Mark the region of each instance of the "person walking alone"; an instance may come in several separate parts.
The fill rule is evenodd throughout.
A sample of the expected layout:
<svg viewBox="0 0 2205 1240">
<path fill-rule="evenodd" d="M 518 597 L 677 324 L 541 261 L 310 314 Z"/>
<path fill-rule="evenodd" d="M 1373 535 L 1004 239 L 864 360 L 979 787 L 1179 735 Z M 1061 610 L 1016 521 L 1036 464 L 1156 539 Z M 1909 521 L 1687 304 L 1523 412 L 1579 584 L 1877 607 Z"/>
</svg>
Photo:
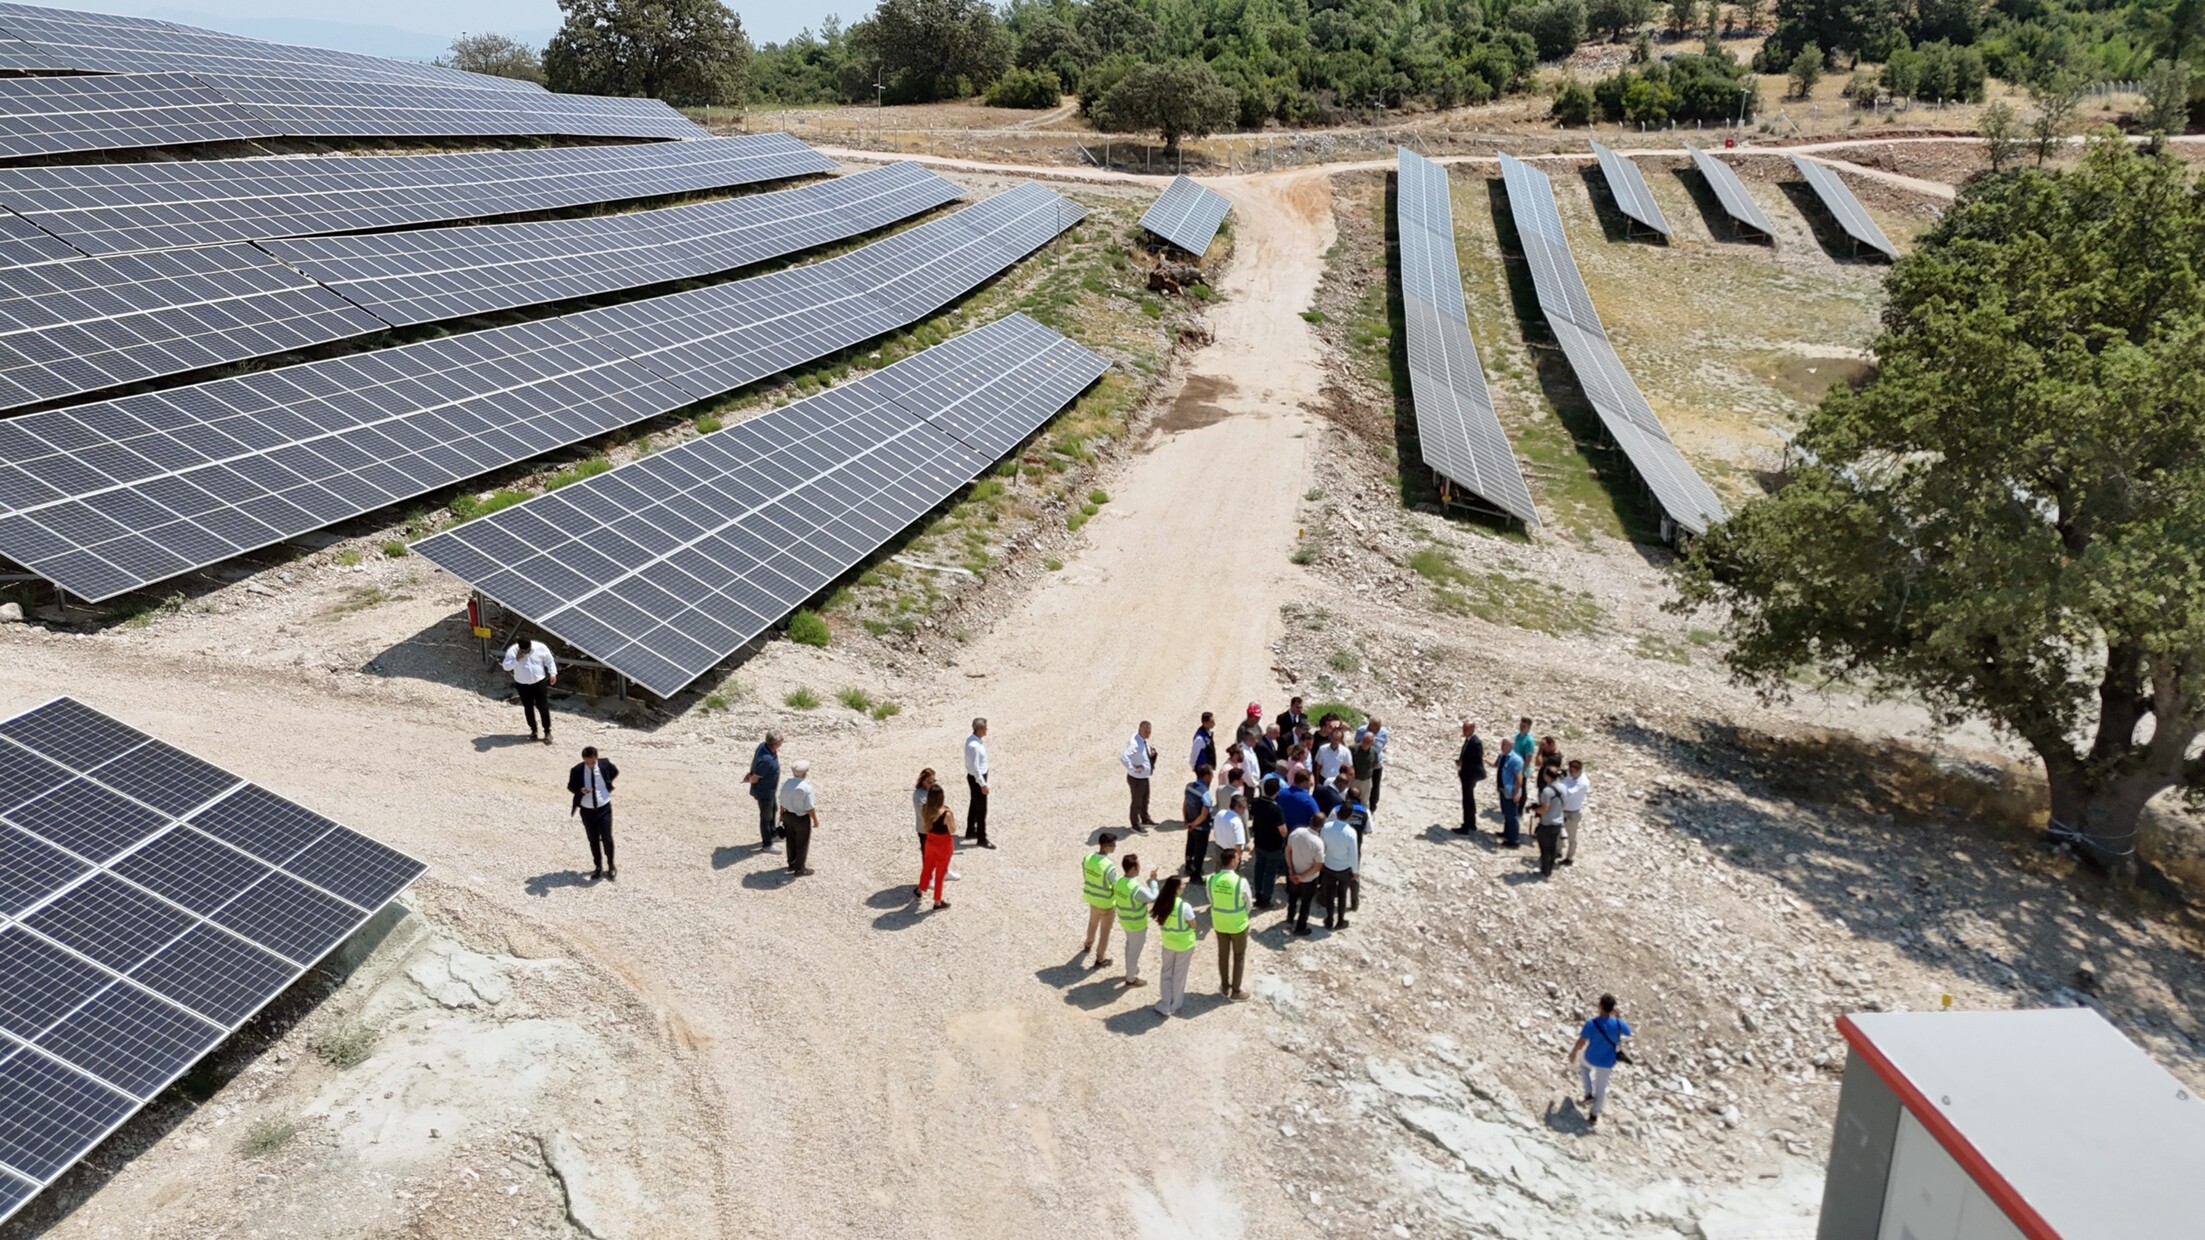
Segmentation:
<svg viewBox="0 0 2205 1240">
<path fill-rule="evenodd" d="M 1589 789 L 1589 783 L 1583 772 L 1582 760 L 1571 760 L 1568 765 L 1568 774 L 1557 783 L 1562 795 L 1564 849 L 1559 865 L 1572 866 L 1583 827 L 1583 816 Z"/>
<path fill-rule="evenodd" d="M 992 849 L 996 846 L 988 838 L 988 805 L 991 786 L 989 781 L 990 767 L 985 743 L 987 720 L 977 717 L 972 722 L 972 730 L 964 745 L 964 758 L 968 789 L 968 812 L 964 837 L 984 849 Z"/>
<path fill-rule="evenodd" d="M 1482 781 L 1485 766 L 1483 741 L 1477 734 L 1477 723 L 1466 718 L 1461 725 L 1462 744 L 1457 757 L 1458 779 L 1461 793 L 1462 813 L 1461 825 L 1453 829 L 1458 834 L 1473 834 L 1477 831 L 1476 788 Z"/>
<path fill-rule="evenodd" d="M 1140 877 L 1141 863 L 1137 855 L 1129 853 L 1124 860 L 1123 873 L 1114 885 L 1113 895 L 1116 914 L 1125 939 L 1123 951 L 1125 957 L 1124 986 L 1128 989 L 1145 985 L 1146 981 L 1139 976 L 1138 965 L 1146 942 L 1150 921 L 1149 905 L 1157 899 L 1158 885 L 1154 880 L 1143 882 Z"/>
<path fill-rule="evenodd" d="M 1323 869 L 1318 897 L 1325 909 L 1324 927 L 1328 929 L 1349 929 L 1348 914 L 1354 889 L 1358 884 L 1358 870 L 1360 862 L 1358 838 L 1349 822 L 1343 817 L 1336 815 L 1326 821 L 1321 832 Z"/>
<path fill-rule="evenodd" d="M 914 900 L 920 899 L 930 882 L 934 890 L 933 908 L 938 910 L 950 907 L 943 897 L 943 879 L 948 874 L 955 841 L 955 823 L 943 789 L 936 785 L 928 788 L 925 803 L 921 812 L 926 825 L 920 882 L 914 893 Z"/>
<path fill-rule="evenodd" d="M 1221 868 L 1208 879 L 1211 927 L 1217 945 L 1222 995 L 1233 1000 L 1246 999 L 1242 989 L 1252 894 L 1249 883 L 1238 871 L 1240 852 L 1235 848 L 1226 850 L 1221 856 Z"/>
<path fill-rule="evenodd" d="M 1150 796 L 1155 754 L 1151 742 L 1152 724 L 1144 719 L 1121 754 L 1121 762 L 1125 769 L 1129 793 L 1129 829 L 1145 834 L 1156 822 L 1150 815 Z"/>
<path fill-rule="evenodd" d="M 1214 808 L 1214 795 L 1212 789 L 1213 768 L 1206 764 L 1196 767 L 1195 776 L 1184 792 L 1182 818 L 1185 825 L 1185 855 L 1182 870 L 1189 878 L 1198 881 L 1202 875 L 1211 833 Z"/>
<path fill-rule="evenodd" d="M 556 684 L 557 664 L 549 648 L 541 641 L 518 638 L 504 653 L 501 667 L 511 675 L 530 730 L 531 741 L 538 739 L 538 725 L 540 716 L 542 744 L 550 745 L 552 741 L 548 691 Z"/>
<path fill-rule="evenodd" d="M 603 878 L 616 880 L 611 800 L 619 769 L 608 760 L 601 760 L 595 746 L 587 746 L 581 750 L 581 762 L 570 769 L 567 787 L 572 798 L 570 815 L 579 813 L 593 861 L 592 881 Z"/>
<path fill-rule="evenodd" d="M 750 768 L 744 779 L 750 794 L 759 805 L 760 852 L 775 852 L 776 827 L 775 816 L 777 791 L 780 785 L 780 764 L 777 756 L 783 737 L 778 731 L 767 731 L 755 750 Z"/>
<path fill-rule="evenodd" d="M 1598 1001 L 1599 1015 L 1585 1023 L 1566 1061 L 1575 1060 L 1579 1062 L 1588 1125 L 1596 1125 L 1605 1106 L 1610 1077 L 1619 1060 L 1629 1062 L 1627 1054 L 1622 1050 L 1621 1040 L 1632 1035 L 1632 1028 L 1617 1015 L 1618 1002 L 1614 994 L 1602 994 Z"/>
<path fill-rule="evenodd" d="M 1083 877 L 1082 896 L 1088 908 L 1087 929 L 1079 955 L 1083 957 L 1091 950 L 1096 952 L 1092 967 L 1103 967 L 1109 965 L 1108 949 L 1116 886 L 1121 873 L 1112 858 L 1118 844 L 1118 836 L 1106 831 L 1099 839 L 1096 848 L 1084 860 L 1082 866 Z"/>
<path fill-rule="evenodd" d="M 1197 934 L 1193 911 L 1180 896 L 1182 881 L 1177 875 L 1164 880 L 1151 911 L 1158 928 L 1162 949 L 1162 958 L 1159 970 L 1159 999 L 1154 1008 L 1160 1016 L 1168 1018 L 1177 1012 L 1182 1005 Z"/>
<path fill-rule="evenodd" d="M 782 834 L 789 842 L 787 870 L 793 876 L 809 876 L 815 872 L 808 865 L 809 848 L 818 819 L 816 808 L 816 790 L 808 778 L 810 763 L 806 760 L 798 760 L 790 764 L 791 777 L 782 784 L 778 796 Z"/>
<path fill-rule="evenodd" d="M 1561 773 L 1556 767 L 1541 767 L 1538 776 L 1537 806 L 1538 814 L 1535 835 L 1538 847 L 1541 877 L 1550 877 L 1558 858 L 1558 846 L 1564 823 L 1563 795 L 1559 787 Z"/>
</svg>

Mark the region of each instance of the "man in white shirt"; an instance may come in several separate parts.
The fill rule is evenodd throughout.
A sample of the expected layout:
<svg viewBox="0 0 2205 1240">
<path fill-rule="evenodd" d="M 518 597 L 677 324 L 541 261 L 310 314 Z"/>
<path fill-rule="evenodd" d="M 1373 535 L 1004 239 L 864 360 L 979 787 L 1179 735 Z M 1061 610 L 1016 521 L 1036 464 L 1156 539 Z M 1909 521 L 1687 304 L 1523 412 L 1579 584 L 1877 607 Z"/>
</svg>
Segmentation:
<svg viewBox="0 0 2205 1240">
<path fill-rule="evenodd" d="M 1129 826 L 1133 831 L 1145 833 L 1156 823 L 1150 815 L 1149 802 L 1155 755 L 1150 740 L 1152 729 L 1151 722 L 1143 720 L 1121 754 L 1121 764 L 1125 767 L 1129 793 Z"/>
<path fill-rule="evenodd" d="M 1286 862 L 1288 885 L 1287 921 L 1291 933 L 1306 936 L 1309 932 L 1308 917 L 1323 871 L 1324 845 L 1315 820 L 1311 819 L 1292 830 L 1287 839 Z"/>
<path fill-rule="evenodd" d="M 1247 798 L 1243 793 L 1232 792 L 1227 808 L 1220 812 L 1215 819 L 1206 858 L 1210 870 L 1214 871 L 1223 867 L 1223 856 L 1229 852 L 1245 855 L 1248 839 L 1247 818 Z"/>
<path fill-rule="evenodd" d="M 548 745 L 552 743 L 548 690 L 556 684 L 557 666 L 551 652 L 544 643 L 530 639 L 518 639 L 503 653 L 502 668 L 511 674 L 529 726 L 532 740 L 538 739 L 538 718 L 541 717 L 541 741 Z"/>
<path fill-rule="evenodd" d="M 617 879 L 610 800 L 619 770 L 608 760 L 601 760 L 595 746 L 581 750 L 581 762 L 571 768 L 567 786 L 572 799 L 570 813 L 580 815 L 593 860 L 592 881 L 601 878 Z"/>
<path fill-rule="evenodd" d="M 1589 789 L 1589 784 L 1581 761 L 1573 760 L 1568 765 L 1567 774 L 1555 784 L 1560 791 L 1563 814 L 1564 854 L 1559 864 L 1567 866 L 1574 864 L 1574 854 L 1582 828 L 1582 817 Z"/>
<path fill-rule="evenodd" d="M 1352 768 L 1352 755 L 1348 746 L 1344 744 L 1338 734 L 1332 734 L 1316 752 L 1315 757 L 1321 784 L 1334 785 L 1342 771 Z"/>
<path fill-rule="evenodd" d="M 1348 929 L 1347 913 L 1358 882 L 1359 856 L 1359 841 L 1350 821 L 1338 813 L 1327 820 L 1321 832 L 1324 871 L 1321 877 L 1318 900 L 1325 908 L 1324 926 L 1328 929 Z"/>
<path fill-rule="evenodd" d="M 782 834 L 788 841 L 788 871 L 794 876 L 808 876 L 815 872 L 807 865 L 809 845 L 813 830 L 817 823 L 816 790 L 808 778 L 810 763 L 804 759 L 790 763 L 791 777 L 781 784 L 778 795 Z"/>
<path fill-rule="evenodd" d="M 976 717 L 972 722 L 972 730 L 964 745 L 965 772 L 968 783 L 968 812 L 963 838 L 986 850 L 996 847 L 987 836 L 987 813 L 990 788 L 988 755 L 985 744 L 987 725 L 985 718 Z"/>
</svg>

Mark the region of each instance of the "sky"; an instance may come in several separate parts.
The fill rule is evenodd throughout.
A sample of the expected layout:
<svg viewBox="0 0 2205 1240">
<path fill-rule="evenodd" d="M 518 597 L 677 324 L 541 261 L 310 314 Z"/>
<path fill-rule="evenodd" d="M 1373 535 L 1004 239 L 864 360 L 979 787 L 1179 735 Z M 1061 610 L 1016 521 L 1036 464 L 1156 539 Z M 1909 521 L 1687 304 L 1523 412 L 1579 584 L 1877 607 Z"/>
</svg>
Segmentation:
<svg viewBox="0 0 2205 1240">
<path fill-rule="evenodd" d="M 372 4 L 338 3 L 333 0 L 77 0 L 55 6 L 177 21 L 255 37 L 385 55 L 425 58 L 438 53 L 458 34 L 496 31 L 538 45 L 558 27 L 560 16 L 556 0 L 380 0 Z M 833 14 L 847 22 L 872 10 L 871 0 L 729 0 L 754 43 L 781 41 Z"/>
</svg>

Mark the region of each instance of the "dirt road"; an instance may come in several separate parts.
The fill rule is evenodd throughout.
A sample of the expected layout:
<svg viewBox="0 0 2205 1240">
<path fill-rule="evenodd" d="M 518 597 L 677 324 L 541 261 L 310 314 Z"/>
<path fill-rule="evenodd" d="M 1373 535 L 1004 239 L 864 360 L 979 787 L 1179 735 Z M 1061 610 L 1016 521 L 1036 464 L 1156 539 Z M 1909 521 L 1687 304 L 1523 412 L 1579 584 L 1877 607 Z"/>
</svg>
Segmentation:
<svg viewBox="0 0 2205 1240">
<path fill-rule="evenodd" d="M 1222 1004 L 1209 951 L 1199 954 L 1184 1017 L 1166 1024 L 1150 1010 L 1154 986 L 1122 996 L 1114 983 L 1076 965 L 1078 862 L 1093 831 L 1122 823 L 1124 787 L 1116 756 L 1137 718 L 1153 717 L 1167 762 L 1157 781 L 1160 818 L 1176 814 L 1183 734 L 1198 709 L 1276 698 L 1269 651 L 1291 583 L 1295 509 L 1310 469 L 1301 404 L 1317 395 L 1316 347 L 1303 322 L 1333 231 L 1323 174 L 1298 172 L 1219 185 L 1234 201 L 1239 252 L 1213 320 L 1216 342 L 1190 358 L 1191 392 L 1120 479 L 1082 554 L 996 630 L 978 636 L 889 729 L 792 742 L 784 759 L 811 758 L 825 818 L 812 877 L 793 884 L 755 845 L 755 815 L 740 783 L 750 750 L 687 734 L 679 721 L 651 735 L 577 719 L 562 727 L 557 750 L 510 742 L 519 718 L 470 692 L 435 682 L 236 673 L 215 660 L 132 659 L 101 640 L 11 633 L 0 710 L 11 714 L 65 689 L 427 859 L 436 881 L 473 888 L 518 915 L 556 927 L 659 1009 L 664 1026 L 711 1074 L 728 1107 L 716 1220 L 695 1219 L 683 1234 L 828 1236 L 1001 1235 L 1047 1225 L 1089 1233 L 1225 1237 L 1293 1230 L 1241 1114 L 1255 1083 L 1282 1078 L 1255 1005 Z M 932 764 L 954 785 L 970 716 L 992 717 L 998 851 L 961 854 L 948 912 L 918 912 L 907 789 L 918 767 Z M 584 742 L 619 760 L 620 881 L 591 886 L 575 870 L 583 843 L 565 814 L 564 771 Z M 464 596 L 454 581 L 393 613 L 392 624 L 433 623 Z M 747 673 L 770 678 L 774 661 L 818 656 L 777 644 Z M 1161 859 L 1180 847 L 1169 831 L 1132 846 Z"/>
</svg>

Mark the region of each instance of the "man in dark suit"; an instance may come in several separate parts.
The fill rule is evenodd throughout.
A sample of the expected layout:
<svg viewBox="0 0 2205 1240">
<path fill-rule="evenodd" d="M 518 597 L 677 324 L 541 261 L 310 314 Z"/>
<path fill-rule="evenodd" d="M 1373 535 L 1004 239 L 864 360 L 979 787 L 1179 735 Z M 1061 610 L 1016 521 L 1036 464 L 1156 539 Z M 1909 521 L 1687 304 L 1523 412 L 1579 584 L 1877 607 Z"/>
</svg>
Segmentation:
<svg viewBox="0 0 2205 1240">
<path fill-rule="evenodd" d="M 571 769 L 567 785 L 572 798 L 571 813 L 578 813 L 584 827 L 594 866 L 591 879 L 617 879 L 610 799 L 618 773 L 617 767 L 608 760 L 601 760 L 595 746 L 582 749 L 582 761 Z"/>
</svg>

